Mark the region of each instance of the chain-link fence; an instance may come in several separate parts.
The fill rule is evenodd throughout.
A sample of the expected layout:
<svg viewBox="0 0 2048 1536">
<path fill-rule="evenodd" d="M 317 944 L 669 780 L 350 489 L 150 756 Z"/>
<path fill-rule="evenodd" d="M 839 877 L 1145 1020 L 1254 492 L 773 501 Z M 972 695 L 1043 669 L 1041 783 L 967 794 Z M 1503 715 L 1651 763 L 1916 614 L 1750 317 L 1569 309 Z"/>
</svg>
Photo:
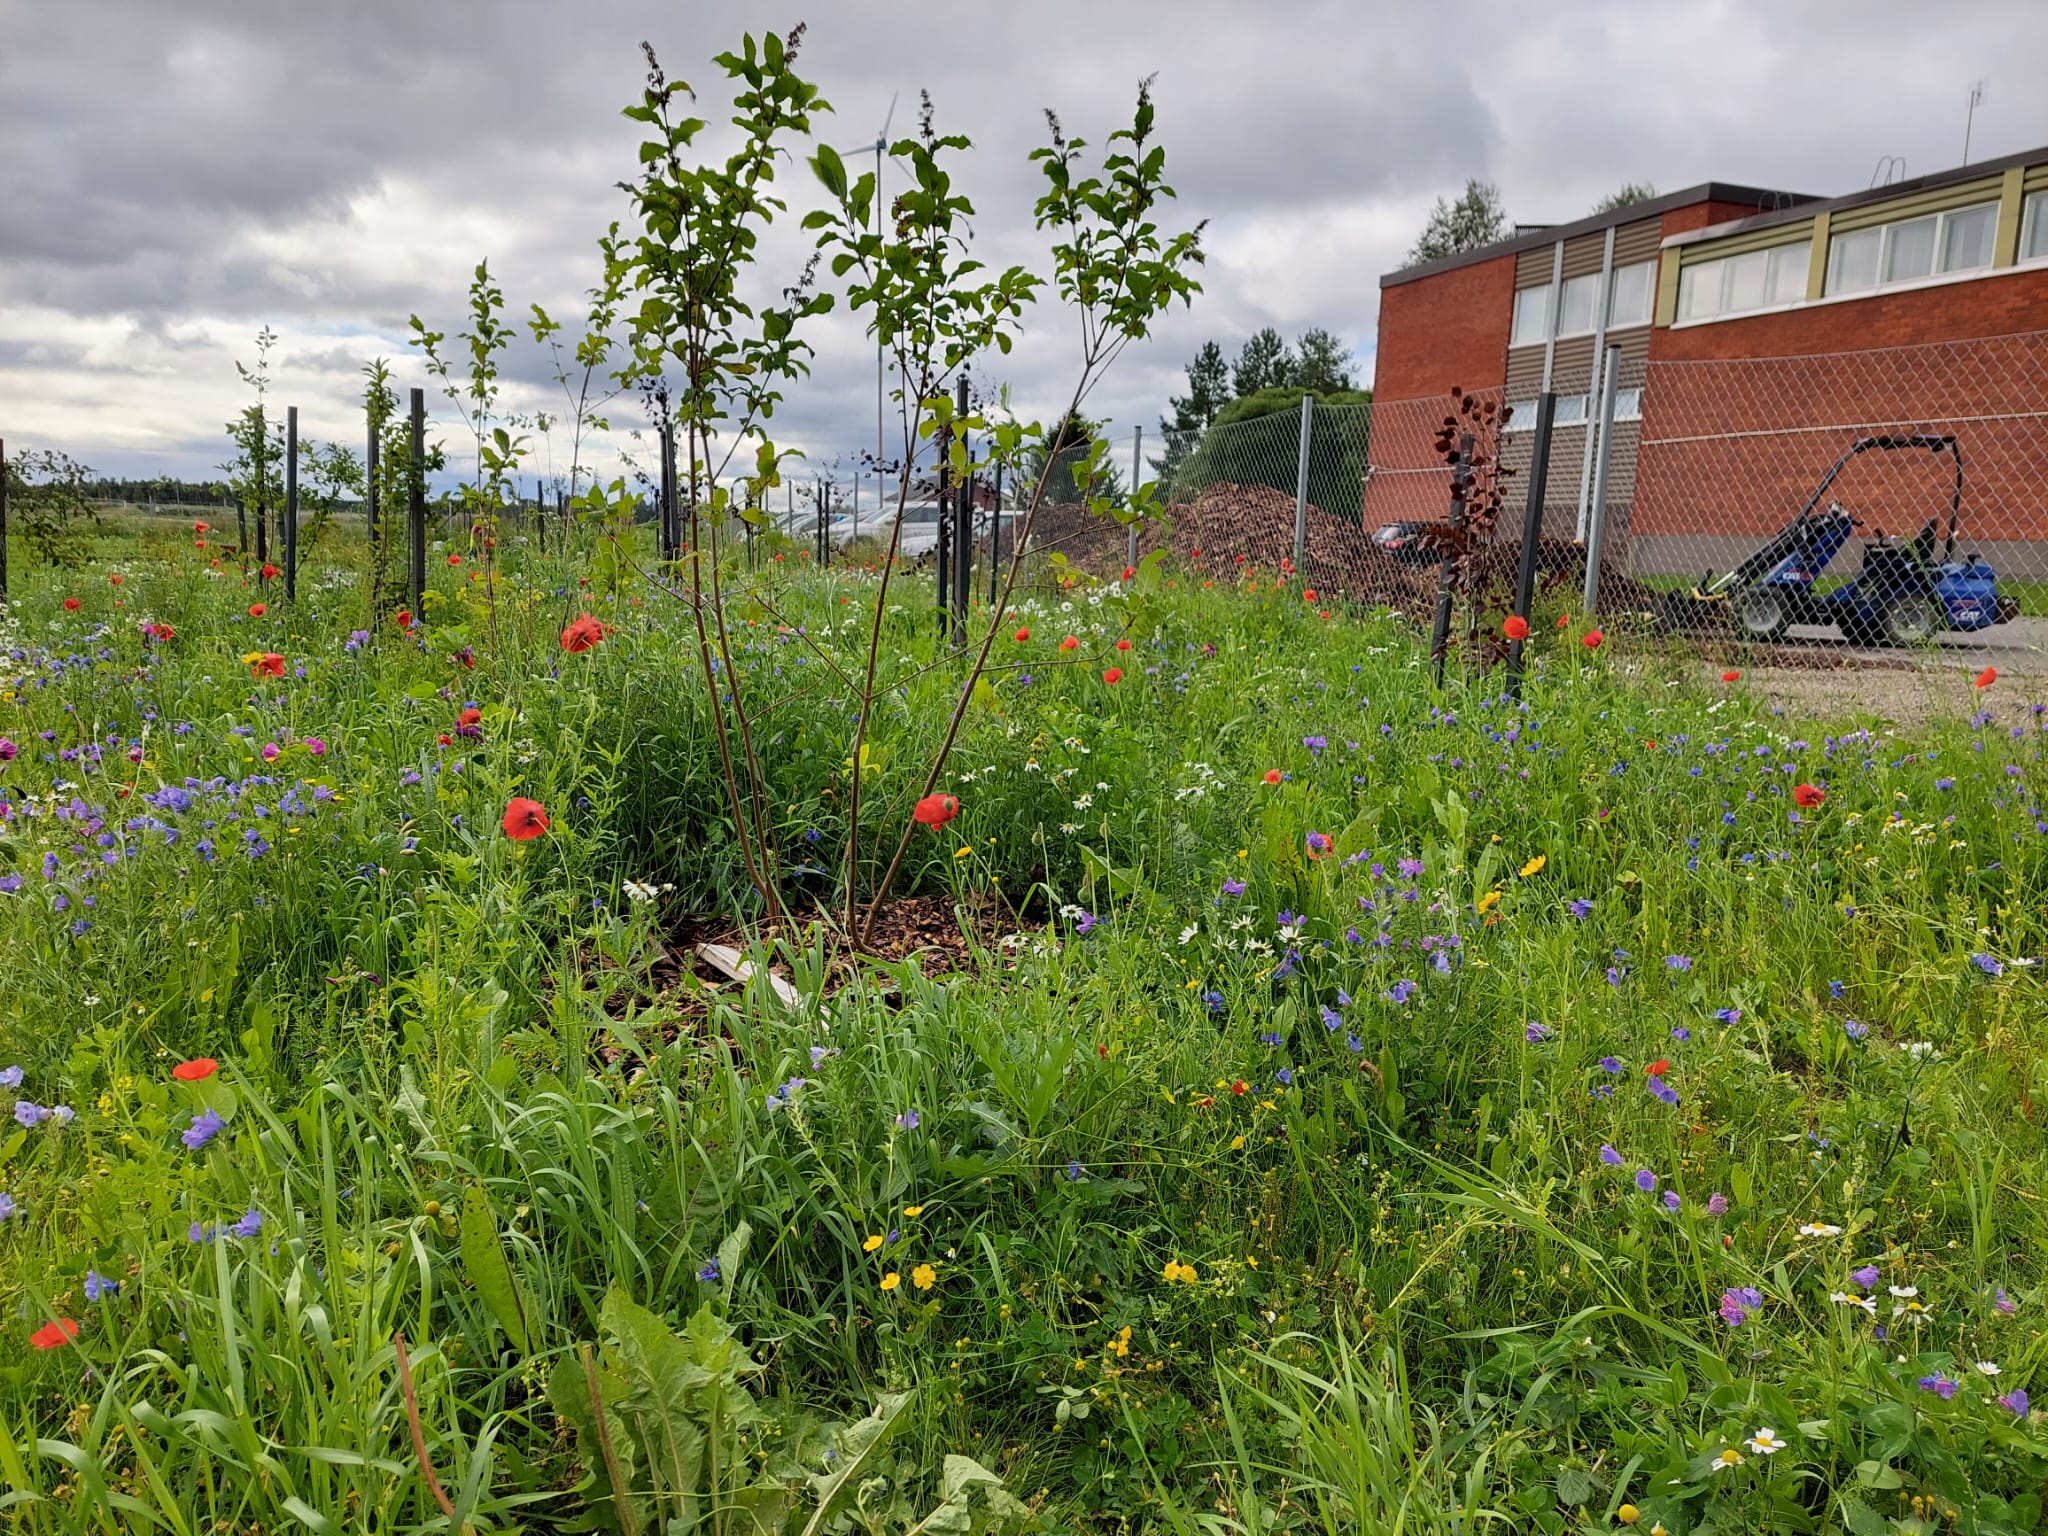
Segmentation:
<svg viewBox="0 0 2048 1536">
<path fill-rule="evenodd" d="M 1507 418 L 1494 441 L 1504 505 L 1480 557 L 1494 599 L 1511 590 L 1532 488 L 1542 481 L 1537 569 L 1544 591 L 1569 593 L 1571 610 L 1706 648 L 1768 648 L 1768 660 L 1980 656 L 2005 664 L 2048 666 L 2048 331 L 1977 340 L 1763 359 L 1646 362 L 1615 350 L 1590 373 L 1554 375 L 1548 432 L 1536 398 L 1483 397 Z M 1284 572 L 1333 596 L 1416 609 L 1435 593 L 1454 474 L 1437 442 L 1450 402 L 1431 399 L 1352 406 L 1321 405 L 1112 447 L 1100 482 L 1079 490 L 1059 465 L 1032 546 L 1105 575 L 1156 547 L 1215 577 Z M 1158 488 L 1159 515 L 1132 531 L 1085 510 L 1086 491 L 1117 497 L 1130 482 L 1134 445 Z M 1597 591 L 1586 584 L 1587 549 L 1598 550 Z"/>
</svg>

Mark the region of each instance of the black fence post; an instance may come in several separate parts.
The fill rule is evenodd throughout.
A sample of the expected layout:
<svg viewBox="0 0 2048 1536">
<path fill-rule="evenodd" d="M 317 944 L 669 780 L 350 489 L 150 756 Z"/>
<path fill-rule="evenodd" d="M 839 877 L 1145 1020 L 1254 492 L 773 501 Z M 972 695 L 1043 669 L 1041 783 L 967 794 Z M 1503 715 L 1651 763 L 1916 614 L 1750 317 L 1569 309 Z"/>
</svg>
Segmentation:
<svg viewBox="0 0 2048 1536">
<path fill-rule="evenodd" d="M 4 438 L 0 438 L 0 603 L 8 599 L 8 560 L 7 539 L 8 535 L 7 502 L 8 475 L 6 461 Z"/>
<path fill-rule="evenodd" d="M 935 439 L 938 445 L 937 487 L 938 511 L 936 554 L 936 592 L 939 629 L 942 636 L 948 632 L 950 616 L 950 597 L 948 557 L 951 515 L 950 468 L 950 445 L 953 428 L 949 426 L 944 433 Z"/>
<path fill-rule="evenodd" d="M 411 460 L 409 481 L 410 581 L 411 604 L 415 623 L 423 623 L 426 576 L 425 417 L 423 388 L 412 388 L 410 392 L 410 452 Z"/>
<path fill-rule="evenodd" d="M 1445 675 L 1454 592 L 1453 587 L 1455 561 L 1447 556 L 1439 565 L 1439 583 L 1432 635 L 1431 654 L 1435 688 L 1442 689 Z M 1474 436 L 1468 432 L 1460 435 L 1458 454 L 1453 467 L 1452 496 L 1448 519 L 1450 527 L 1455 531 L 1463 529 L 1474 442 Z"/>
<path fill-rule="evenodd" d="M 298 426 L 297 407 L 287 407 L 287 434 L 283 541 L 285 591 L 288 602 L 295 602 L 296 594 L 297 541 L 299 516 L 297 472 L 298 468 Z"/>
<path fill-rule="evenodd" d="M 953 596 L 956 644 L 964 648 L 967 642 L 974 545 L 974 477 L 970 471 L 962 475 L 956 497 L 956 535 L 954 541 Z M 956 420 L 964 423 L 969 407 L 969 381 L 964 371 L 957 383 Z M 963 454 L 971 459 L 970 441 L 964 424 L 958 428 Z"/>
<path fill-rule="evenodd" d="M 1555 391 L 1545 390 L 1538 395 L 1527 505 L 1524 520 L 1516 587 L 1512 613 L 1527 623 L 1533 601 L 1556 402 Z M 1508 690 L 1510 697 L 1520 700 L 1523 680 L 1525 639 L 1510 637 L 1508 655 Z"/>
<path fill-rule="evenodd" d="M 263 407 L 259 404 L 256 408 L 256 446 L 255 453 L 257 488 L 256 554 L 259 567 L 259 584 L 264 580 L 260 568 L 268 562 L 267 516 L 268 512 L 267 489 L 267 423 Z"/>
<path fill-rule="evenodd" d="M 993 497 L 991 513 L 990 604 L 992 610 L 998 601 L 1002 561 L 1001 549 L 1003 466 L 999 461 L 995 467 L 993 479 Z"/>
<path fill-rule="evenodd" d="M 374 405 L 365 411 L 368 416 L 366 456 L 365 503 L 368 542 L 374 550 L 378 540 L 378 483 L 380 460 L 380 446 Z"/>
</svg>

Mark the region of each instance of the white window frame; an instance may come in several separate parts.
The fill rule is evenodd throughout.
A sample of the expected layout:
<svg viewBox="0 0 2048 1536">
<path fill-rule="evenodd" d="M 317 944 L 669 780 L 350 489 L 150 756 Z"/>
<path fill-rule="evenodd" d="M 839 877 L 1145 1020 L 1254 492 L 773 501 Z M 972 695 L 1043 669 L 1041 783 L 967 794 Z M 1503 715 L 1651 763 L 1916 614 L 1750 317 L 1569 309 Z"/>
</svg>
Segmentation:
<svg viewBox="0 0 2048 1536">
<path fill-rule="evenodd" d="M 1596 334 L 1598 326 L 1602 295 L 1601 275 L 1598 271 L 1564 279 L 1557 299 L 1557 339 Z M 1584 325 L 1566 329 L 1565 306 L 1567 296 L 1574 291 L 1585 292 L 1589 285 L 1592 296 L 1587 304 Z"/>
<path fill-rule="evenodd" d="M 1614 422 L 1633 422 L 1642 420 L 1642 407 L 1644 391 L 1642 385 L 1617 388 L 1615 395 Z"/>
<path fill-rule="evenodd" d="M 1781 310 L 1805 301 L 1804 272 L 1811 260 L 1811 237 L 1696 263 L 1681 269 L 1681 304 L 1676 323 L 1696 323 Z M 1761 302 L 1736 308 L 1729 301 L 1738 263 L 1752 262 L 1762 260 Z M 1690 284 L 1696 292 L 1703 283 L 1712 287 L 1714 301 L 1708 312 L 1688 315 L 1683 309 L 1683 294 L 1689 277 Z M 1783 270 L 1788 262 L 1799 277 L 1793 298 L 1772 298 L 1773 274 Z"/>
<path fill-rule="evenodd" d="M 1645 261 L 1618 266 L 1613 269 L 1608 287 L 1608 325 L 1609 329 L 1651 324 L 1654 318 L 1656 297 L 1658 260 L 1654 258 Z M 1640 314 L 1625 316 L 1616 312 L 1615 304 L 1620 292 L 1620 279 L 1623 273 L 1643 272 L 1643 299 Z"/>
<path fill-rule="evenodd" d="M 1511 434 L 1533 431 L 1538 407 L 1538 400 L 1531 398 L 1509 402 L 1509 413 L 1504 432 Z"/>
<path fill-rule="evenodd" d="M 1866 293 L 1991 270 L 1996 260 L 1996 198 L 1927 214 L 1914 214 L 1877 225 L 1831 234 L 1825 291 L 1827 297 Z M 1942 266 L 1950 221 L 1960 215 L 1978 213 L 1989 209 L 1993 220 L 1993 246 L 1991 256 L 1981 263 L 1951 268 Z M 1897 230 L 1908 226 L 1922 224 L 1931 219 L 1935 222 L 1929 272 L 1894 278 L 1886 275 L 1892 263 Z M 1867 236 L 1875 233 L 1879 240 L 1875 281 L 1851 288 L 1836 287 L 1837 264 L 1836 251 L 1841 242 Z"/>
<path fill-rule="evenodd" d="M 1550 338 L 1552 295 L 1552 285 L 1547 282 L 1540 285 L 1515 290 L 1511 318 L 1510 347 L 1544 345 Z M 1522 336 L 1521 321 L 1525 296 L 1528 303 L 1538 307 L 1535 323 L 1536 334 L 1528 339 Z"/>
<path fill-rule="evenodd" d="M 2022 224 L 2016 258 L 2017 264 L 2031 264 L 2048 260 L 2048 188 L 2027 195 L 2023 203 Z M 2029 253 L 2030 245 L 2039 241 L 2040 249 Z"/>
</svg>

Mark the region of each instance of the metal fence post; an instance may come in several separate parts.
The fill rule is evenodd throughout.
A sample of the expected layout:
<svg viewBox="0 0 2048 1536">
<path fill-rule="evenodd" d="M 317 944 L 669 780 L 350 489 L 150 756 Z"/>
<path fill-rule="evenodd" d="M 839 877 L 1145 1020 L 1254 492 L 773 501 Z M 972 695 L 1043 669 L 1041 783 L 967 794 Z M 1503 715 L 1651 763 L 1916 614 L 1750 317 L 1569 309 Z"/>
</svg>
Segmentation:
<svg viewBox="0 0 2048 1536">
<path fill-rule="evenodd" d="M 1135 499 L 1139 487 L 1142 458 L 1142 443 L 1143 429 L 1141 424 L 1134 429 L 1132 472 L 1130 484 L 1130 494 Z M 1138 529 L 1135 518 L 1127 527 L 1127 566 L 1135 568 L 1138 562 Z"/>
<path fill-rule="evenodd" d="M 424 621 L 424 594 L 426 582 L 425 416 L 423 388 L 411 388 L 409 401 L 410 423 L 409 527 L 410 587 L 412 613 L 416 624 Z"/>
<path fill-rule="evenodd" d="M 1556 403 L 1555 391 L 1545 390 L 1538 396 L 1528 497 L 1523 526 L 1513 613 L 1527 622 L 1533 601 Z M 1510 638 L 1508 656 L 1508 692 L 1515 700 L 1521 698 L 1525 639 Z"/>
<path fill-rule="evenodd" d="M 1315 396 L 1305 392 L 1302 398 L 1298 450 L 1295 524 L 1293 550 L 1295 567 L 1298 572 L 1304 568 L 1307 524 L 1306 520 L 1313 405 Z"/>
<path fill-rule="evenodd" d="M 0 438 L 0 603 L 8 600 L 7 501 L 8 475 L 7 471 L 4 438 Z"/>
<path fill-rule="evenodd" d="M 1619 344 L 1609 345 L 1605 355 L 1601 386 L 1602 406 L 1594 469 L 1594 483 L 1586 545 L 1586 572 L 1581 606 L 1589 617 L 1597 613 L 1599 574 L 1607 517 L 1607 484 L 1620 355 Z"/>
<path fill-rule="evenodd" d="M 267 491 L 267 423 L 263 406 L 256 406 L 256 446 L 255 455 L 257 486 L 256 520 L 256 552 L 259 568 L 259 586 L 262 581 L 260 567 L 268 561 L 267 516 L 268 512 Z"/>
<path fill-rule="evenodd" d="M 288 602 L 296 600 L 296 581 L 298 517 L 298 424 L 297 407 L 287 407 L 287 435 L 284 522 L 283 531 L 285 591 Z"/>
<path fill-rule="evenodd" d="M 366 452 L 365 506 L 367 529 L 367 540 L 374 548 L 378 537 L 378 484 L 380 448 L 376 417 L 373 410 L 365 410 L 368 416 Z"/>
<path fill-rule="evenodd" d="M 959 430 L 963 455 L 970 467 L 962 476 L 956 494 L 956 534 L 953 551 L 953 582 L 956 644 L 964 648 L 967 639 L 974 547 L 974 477 L 971 470 L 971 439 L 964 424 L 969 409 L 969 381 L 964 370 L 957 384 L 956 419 L 963 423 Z"/>
<path fill-rule="evenodd" d="M 990 604 L 992 610 L 998 601 L 1001 573 L 1001 548 L 1003 497 L 1003 466 L 999 461 L 995 467 L 993 479 L 993 495 L 991 515 Z"/>
<path fill-rule="evenodd" d="M 1446 557 L 1439 564 L 1439 583 L 1432 634 L 1431 652 L 1435 688 L 1442 689 L 1445 674 L 1454 591 L 1453 586 L 1453 561 Z M 1448 518 L 1449 525 L 1455 530 L 1463 528 L 1474 444 L 1474 435 L 1468 431 L 1459 438 L 1459 451 L 1453 466 L 1452 497 Z"/>
</svg>

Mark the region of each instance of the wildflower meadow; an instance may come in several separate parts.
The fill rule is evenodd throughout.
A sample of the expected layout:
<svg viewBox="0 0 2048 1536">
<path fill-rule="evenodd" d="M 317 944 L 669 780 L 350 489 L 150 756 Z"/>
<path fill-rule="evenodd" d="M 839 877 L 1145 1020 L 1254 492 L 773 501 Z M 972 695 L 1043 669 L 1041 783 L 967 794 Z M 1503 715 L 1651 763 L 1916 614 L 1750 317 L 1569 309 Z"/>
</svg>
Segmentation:
<svg viewBox="0 0 2048 1536">
<path fill-rule="evenodd" d="M 906 439 L 1001 459 L 1030 435 L 951 393 L 963 357 L 1000 355 L 1038 292 L 1083 317 L 1075 396 L 1194 281 L 1199 229 L 1174 234 L 1148 94 L 1097 154 L 1057 124 L 1039 156 L 1051 279 L 965 261 L 967 204 L 931 116 L 893 151 L 918 169 L 888 231 L 830 151 L 811 155 L 825 271 L 748 307 L 704 251 L 746 251 L 816 92 L 793 74 L 795 35 L 721 57 L 743 150 L 695 168 L 679 90 L 651 61 L 633 232 L 608 238 L 593 335 L 637 305 L 632 344 L 587 366 L 667 369 L 687 515 L 650 524 L 631 484 L 586 478 L 546 532 L 509 511 L 521 429 L 491 414 L 503 299 L 479 265 L 463 377 L 425 323 L 415 339 L 448 390 L 447 465 L 407 590 L 405 496 L 394 478 L 380 534 L 335 515 L 281 568 L 234 530 L 159 518 L 81 525 L 15 572 L 0 637 L 0 1503 L 22 1532 L 1206 1533 L 2025 1533 L 2041 1529 L 2048 1433 L 2029 1395 L 2044 1361 L 2043 1066 L 2048 847 L 2039 680 L 1956 673 L 1945 714 L 1912 727 L 1784 714 L 1727 671 L 1548 598 L 1485 621 L 1527 647 L 1520 696 L 1465 643 L 1439 680 L 1414 616 L 1331 601 L 1290 572 L 1160 558 L 1097 574 L 1024 553 L 940 622 L 927 573 L 878 546 L 826 570 L 756 517 L 785 459 L 764 434 L 778 390 L 801 387 L 800 323 L 840 298 L 896 347 Z M 401 474 L 408 450 L 381 364 L 368 403 Z M 1099 516 L 1162 516 L 1141 485 Z"/>
</svg>

